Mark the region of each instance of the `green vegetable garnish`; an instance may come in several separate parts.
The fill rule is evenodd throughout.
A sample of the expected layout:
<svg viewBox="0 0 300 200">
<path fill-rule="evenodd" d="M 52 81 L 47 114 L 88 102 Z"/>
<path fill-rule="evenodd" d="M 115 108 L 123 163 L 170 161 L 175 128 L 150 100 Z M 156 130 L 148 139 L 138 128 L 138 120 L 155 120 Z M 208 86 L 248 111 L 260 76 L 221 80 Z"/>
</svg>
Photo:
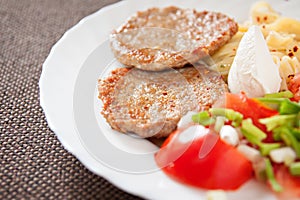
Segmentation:
<svg viewBox="0 0 300 200">
<path fill-rule="evenodd" d="M 297 140 L 297 139 L 289 129 L 285 127 L 284 126 L 281 130 L 280 135 L 281 139 L 284 141 L 287 146 L 291 146 L 295 151 L 298 158 L 300 158 L 300 144 Z"/>
<path fill-rule="evenodd" d="M 260 119 L 259 122 L 266 125 L 267 129 L 267 131 L 270 131 L 277 127 L 279 127 L 285 125 L 290 126 L 294 126 L 294 125 L 296 121 L 296 117 L 298 117 L 294 114 L 290 115 L 276 115 L 268 118 Z"/>
<path fill-rule="evenodd" d="M 223 116 L 229 120 L 232 121 L 232 125 L 236 127 L 237 125 L 238 127 L 243 119 L 243 115 L 242 114 L 231 109 L 221 108 L 212 108 L 208 111 L 214 116 Z"/>
<path fill-rule="evenodd" d="M 267 177 L 269 184 L 270 182 L 271 188 L 274 190 L 272 191 L 278 192 L 282 192 L 283 190 L 282 186 L 279 184 L 275 178 L 273 168 L 269 159 L 266 158 L 265 160 L 266 172 Z"/>
<path fill-rule="evenodd" d="M 289 167 L 290 174 L 296 176 L 300 176 L 300 162 L 294 162 L 296 163 L 292 163 Z"/>
<path fill-rule="evenodd" d="M 265 156 L 269 155 L 270 151 L 275 149 L 280 148 L 281 144 L 279 143 L 260 143 L 259 145 L 261 154 L 264 156 Z"/>
<path fill-rule="evenodd" d="M 279 110 L 280 114 L 298 114 L 300 111 L 300 104 L 298 103 L 293 102 L 288 99 L 284 99 L 281 103 L 279 107 Z"/>
<path fill-rule="evenodd" d="M 262 131 L 257 127 L 253 124 L 251 119 L 245 119 L 247 120 L 243 120 L 242 123 L 241 129 L 243 134 L 247 139 L 251 143 L 259 146 L 261 143 L 261 141 L 267 137 L 267 134 Z"/>
<path fill-rule="evenodd" d="M 275 108 L 281 113 L 279 114 L 292 114 L 296 113 L 300 111 L 300 105 L 289 100 L 289 98 L 291 98 L 293 97 L 293 93 L 289 91 L 285 91 L 283 92 L 268 94 L 267 93 L 264 97 L 260 98 L 255 98 L 258 100 L 264 103 L 269 105 L 270 107 Z"/>
<path fill-rule="evenodd" d="M 294 136 L 295 137 L 299 140 L 300 140 L 300 128 L 293 128 L 290 130 L 291 132 Z"/>
<path fill-rule="evenodd" d="M 276 93 L 267 94 L 263 97 L 266 98 L 292 98 L 294 96 L 292 92 L 288 90 L 286 91 L 284 91 Z"/>
<path fill-rule="evenodd" d="M 283 100 L 284 102 L 285 98 L 271 98 L 264 97 L 260 98 L 255 98 L 258 100 L 263 103 L 278 104 L 280 104 Z"/>
<path fill-rule="evenodd" d="M 215 121 L 210 115 L 208 112 L 209 111 L 202 111 L 204 112 L 200 112 L 192 116 L 192 120 L 196 123 L 198 123 L 204 126 L 207 126 L 213 124 Z"/>
<path fill-rule="evenodd" d="M 283 190 L 282 186 L 278 183 L 275 177 L 271 161 L 270 158 L 275 162 L 281 163 L 289 167 L 290 174 L 296 176 L 300 176 L 300 162 L 295 162 L 295 159 L 300 160 L 300 102 L 297 103 L 290 100 L 294 95 L 289 91 L 279 92 L 280 93 L 268 94 L 261 98 L 257 98 L 260 102 L 267 104 L 278 111 L 278 114 L 270 117 L 258 119 L 259 123 L 265 125 L 268 133 L 272 133 L 273 138 L 275 142 L 271 143 L 264 141 L 268 135 L 254 124 L 250 118 L 244 120 L 244 115 L 231 109 L 223 108 L 212 108 L 208 111 L 200 112 L 192 117 L 193 121 L 203 125 L 214 125 L 214 128 L 218 133 L 224 125 L 226 121 L 230 121 L 231 125 L 241 130 L 241 132 L 246 140 L 255 148 L 259 150 L 264 159 L 265 165 L 263 172 L 272 188 L 276 192 L 280 192 Z M 284 160 L 279 156 L 284 156 L 283 152 L 277 151 L 270 153 L 271 151 L 286 146 L 290 146 L 289 150 L 293 155 L 290 160 L 286 159 Z M 276 157 L 278 152 L 279 157 Z M 290 151 L 292 147 L 293 151 Z M 296 153 L 296 158 L 294 153 Z"/>
<path fill-rule="evenodd" d="M 280 127 L 273 129 L 272 134 L 273 132 L 273 139 L 276 141 L 281 141 L 281 136 L 280 135 L 283 127 Z"/>
</svg>

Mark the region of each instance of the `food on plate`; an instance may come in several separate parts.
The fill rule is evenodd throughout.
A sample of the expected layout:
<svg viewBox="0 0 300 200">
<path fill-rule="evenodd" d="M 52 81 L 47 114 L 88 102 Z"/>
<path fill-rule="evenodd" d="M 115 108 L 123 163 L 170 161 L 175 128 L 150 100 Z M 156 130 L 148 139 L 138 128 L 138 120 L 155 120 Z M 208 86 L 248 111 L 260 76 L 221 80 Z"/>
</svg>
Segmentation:
<svg viewBox="0 0 300 200">
<path fill-rule="evenodd" d="M 247 181 L 252 178 L 252 169 L 251 162 L 241 153 L 234 147 L 220 139 L 219 137 L 212 128 L 207 128 L 201 125 L 193 125 L 183 129 L 180 129 L 172 133 L 163 145 L 160 150 L 156 155 L 156 159 L 158 166 L 162 167 L 163 171 L 174 179 L 178 180 L 186 184 L 202 188 L 211 190 L 215 189 L 234 190 Z"/>
<path fill-rule="evenodd" d="M 273 10 L 269 3 L 263 2 L 258 2 L 251 8 L 251 21 L 240 25 L 238 33 L 225 45 L 211 57 L 216 60 L 215 69 L 219 70 L 224 76 L 228 75 L 228 81 L 230 93 L 226 93 L 225 98 L 215 103 L 210 109 L 196 113 L 189 113 L 178 123 L 178 127 L 165 141 L 155 156 L 156 162 L 168 176 L 183 183 L 209 190 L 235 190 L 252 178 L 264 183 L 274 192 L 279 199 L 300 199 L 300 93 L 299 35 L 300 22 L 295 19 L 284 17 Z"/>
<path fill-rule="evenodd" d="M 189 111 L 209 108 L 224 92 L 228 91 L 227 86 L 218 73 L 216 73 L 196 62 L 203 57 L 212 54 L 227 42 L 237 31 L 238 27 L 236 21 L 221 13 L 206 11 L 199 12 L 192 9 L 183 9 L 172 6 L 163 8 L 151 8 L 145 11 L 140 11 L 130 18 L 120 27 L 111 34 L 110 40 L 111 46 L 116 58 L 128 68 L 120 68 L 113 71 L 109 77 L 100 80 L 98 85 L 99 97 L 103 103 L 102 114 L 113 129 L 125 133 L 134 133 L 144 138 L 155 137 L 159 138 L 167 136 L 175 129 L 180 118 Z M 187 66 L 190 62 L 195 66 Z"/>
<path fill-rule="evenodd" d="M 197 11 L 193 9 L 183 9 L 172 6 L 163 8 L 151 8 L 147 10 L 138 12 L 112 33 L 110 38 L 111 46 L 116 58 L 122 63 L 129 66 L 133 66 L 141 69 L 155 71 L 178 67 L 182 67 L 188 63 L 193 63 L 206 56 L 214 54 L 218 49 L 228 42 L 238 29 L 237 23 L 232 19 L 226 15 L 221 13 L 209 11 Z"/>
<path fill-rule="evenodd" d="M 170 177 L 186 184 L 210 190 L 236 190 L 253 177 L 266 184 L 281 198 L 300 198 L 300 61 L 300 42 L 300 21 L 279 15 L 267 2 L 257 2 L 251 9 L 250 21 L 238 25 L 232 19 L 221 13 L 206 11 L 200 12 L 193 10 L 174 7 L 154 8 L 139 12 L 111 34 L 111 47 L 117 59 L 127 66 L 113 70 L 109 76 L 98 81 L 99 98 L 103 103 L 102 114 L 113 129 L 125 133 L 133 133 L 144 138 L 156 138 L 167 137 L 155 157 L 158 166 Z M 199 59 L 206 63 L 207 55 L 211 55 L 215 65 L 209 66 L 203 65 Z M 226 82 L 226 76 L 228 81 L 229 91 Z"/>
<path fill-rule="evenodd" d="M 103 102 L 103 107 L 102 114 L 113 129 L 125 133 L 134 133 L 142 137 L 163 137 L 167 136 L 176 128 L 177 124 L 181 117 L 191 110 L 201 110 L 206 109 L 212 105 L 215 101 L 227 91 L 227 86 L 218 73 L 207 70 L 202 64 L 195 67 L 191 66 L 175 70 L 168 70 L 157 72 L 140 70 L 135 68 L 119 68 L 112 71 L 111 75 L 104 79 L 100 79 L 98 85 L 99 93 L 99 97 Z"/>
<path fill-rule="evenodd" d="M 279 91 L 281 83 L 281 79 L 279 71 L 279 67 L 273 61 L 267 45 L 262 33 L 258 26 L 252 25 L 244 35 L 241 40 L 237 49 L 236 55 L 230 68 L 228 76 L 228 84 L 229 88 L 232 93 L 240 93 L 241 90 L 246 93 L 250 97 L 259 97 L 263 96 L 268 93 L 275 93 Z"/>
<path fill-rule="evenodd" d="M 268 95 L 264 97 L 256 99 L 247 97 L 244 93 L 238 94 L 227 93 L 225 97 L 225 101 L 223 105 L 211 108 L 207 111 L 200 112 L 192 116 L 190 122 L 186 122 L 186 127 L 175 130 L 167 139 L 155 156 L 157 163 L 167 175 L 182 182 L 193 186 L 211 190 L 213 189 L 232 190 L 237 189 L 254 176 L 259 181 L 266 183 L 280 198 L 300 198 L 300 103 L 289 100 L 294 96 L 291 92 L 282 92 Z M 269 107 L 270 104 L 275 105 L 276 109 Z"/>
<path fill-rule="evenodd" d="M 287 84 L 290 75 L 300 72 L 300 23 L 299 19 L 288 18 L 273 10 L 270 4 L 265 2 L 257 2 L 252 7 L 250 11 L 250 19 L 244 23 L 239 23 L 239 30 L 235 36 L 225 45 L 212 56 L 212 57 L 216 64 L 216 68 L 225 76 L 228 75 L 229 70 L 236 54 L 239 43 L 245 33 L 251 26 L 255 25 L 259 26 L 263 34 L 270 52 L 275 63 L 279 68 L 280 75 L 282 79 L 280 91 L 288 89 Z"/>
</svg>

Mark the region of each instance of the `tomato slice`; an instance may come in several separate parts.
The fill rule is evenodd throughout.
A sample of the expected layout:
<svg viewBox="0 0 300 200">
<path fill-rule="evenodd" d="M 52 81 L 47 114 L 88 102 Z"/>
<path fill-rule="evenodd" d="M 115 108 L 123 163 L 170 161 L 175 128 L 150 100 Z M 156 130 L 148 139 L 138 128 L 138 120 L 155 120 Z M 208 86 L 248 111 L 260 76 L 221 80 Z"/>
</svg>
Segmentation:
<svg viewBox="0 0 300 200">
<path fill-rule="evenodd" d="M 252 165 L 245 157 L 232 146 L 222 141 L 212 130 L 199 125 L 195 125 L 183 130 L 176 130 L 166 141 L 161 149 L 157 153 L 155 156 L 156 161 L 159 167 L 161 167 L 164 172 L 172 178 L 186 184 L 206 189 L 214 189 L 233 190 L 238 188 L 253 176 Z M 191 138 L 193 139 L 187 139 L 187 136 Z"/>
<path fill-rule="evenodd" d="M 253 124 L 268 134 L 268 136 L 265 140 L 265 142 L 273 142 L 273 139 L 272 134 L 267 132 L 266 127 L 266 126 L 260 123 L 258 119 L 270 117 L 278 114 L 278 111 L 270 108 L 268 107 L 264 104 L 252 98 L 248 98 L 244 93 L 238 94 L 226 93 L 226 97 L 225 106 L 227 108 L 229 108 L 241 113 L 244 117 L 245 119 L 250 118 L 252 119 Z"/>
<path fill-rule="evenodd" d="M 286 200 L 286 199 L 293 200 L 300 199 L 300 177 L 292 176 L 289 172 L 289 171 L 287 167 L 283 165 L 275 165 L 274 167 L 273 165 L 275 176 L 275 177 L 278 183 L 284 188 L 283 192 L 277 193 L 275 194 L 277 195 L 279 199 Z"/>
</svg>

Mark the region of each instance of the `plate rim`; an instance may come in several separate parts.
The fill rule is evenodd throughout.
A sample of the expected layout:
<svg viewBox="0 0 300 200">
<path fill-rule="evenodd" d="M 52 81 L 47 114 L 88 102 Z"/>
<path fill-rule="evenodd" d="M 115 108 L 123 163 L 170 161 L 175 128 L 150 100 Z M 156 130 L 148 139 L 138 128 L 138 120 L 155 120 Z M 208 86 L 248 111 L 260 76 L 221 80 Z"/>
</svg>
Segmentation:
<svg viewBox="0 0 300 200">
<path fill-rule="evenodd" d="M 48 103 L 45 101 L 46 95 L 45 85 L 47 81 L 47 70 L 49 69 L 50 63 L 58 49 L 64 45 L 64 41 L 77 31 L 83 27 L 89 21 L 105 12 L 110 11 L 117 7 L 135 2 L 137 0 L 125 0 L 127 1 L 122 1 L 108 5 L 89 15 L 80 20 L 79 22 L 65 32 L 59 40 L 55 44 L 51 49 L 49 54 L 44 62 L 42 66 L 42 71 L 39 82 L 40 98 L 40 104 L 42 108 L 46 118 L 47 123 L 50 128 L 56 135 L 66 150 L 73 154 L 84 166 L 94 173 L 101 176 L 105 178 L 111 182 L 117 187 L 129 193 L 143 197 L 149 197 L 149 196 L 145 196 L 139 192 L 138 192 L 131 188 L 124 187 L 121 185 L 115 183 L 115 180 L 110 179 L 109 175 L 105 174 L 102 174 L 95 170 L 94 166 L 90 167 L 88 161 L 82 158 L 83 155 L 66 140 L 61 136 L 64 134 L 61 134 L 59 128 L 56 126 L 52 116 L 51 115 L 52 110 L 49 110 Z M 153 198 L 158 197 L 150 195 L 153 193 L 149 192 L 147 193 Z M 267 2 L 277 2 L 274 0 L 270 0 Z M 248 0 L 247 2 L 251 2 L 254 3 L 255 1 Z M 153 2 L 153 0 L 149 0 L 149 2 Z M 232 2 L 234 0 L 227 0 Z M 168 2 L 170 1 L 165 1 Z"/>
</svg>

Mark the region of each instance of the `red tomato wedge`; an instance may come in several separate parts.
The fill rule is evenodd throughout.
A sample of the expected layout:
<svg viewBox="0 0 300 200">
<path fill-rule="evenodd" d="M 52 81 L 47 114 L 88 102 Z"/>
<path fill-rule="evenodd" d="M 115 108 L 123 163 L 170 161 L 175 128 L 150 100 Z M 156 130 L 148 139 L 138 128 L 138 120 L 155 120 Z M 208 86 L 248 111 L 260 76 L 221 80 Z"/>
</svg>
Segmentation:
<svg viewBox="0 0 300 200">
<path fill-rule="evenodd" d="M 243 114 L 244 118 L 244 119 L 251 118 L 254 125 L 261 129 L 262 130 L 267 133 L 265 125 L 261 124 L 258 119 L 270 117 L 278 114 L 278 111 L 270 108 L 265 105 L 257 100 L 256 100 L 252 98 L 248 98 L 244 93 L 238 94 L 227 93 L 226 96 L 225 103 L 225 107 L 228 108 L 232 109 Z M 269 132 L 268 136 L 265 141 L 268 142 L 272 142 L 273 140 L 272 136 Z"/>
<path fill-rule="evenodd" d="M 279 199 L 286 200 L 293 200 L 300 199 L 300 177 L 292 176 L 289 172 L 287 167 L 283 165 L 275 165 L 274 168 L 275 177 L 278 183 L 284 188 L 283 192 L 277 193 L 275 194 L 277 195 Z"/>
<path fill-rule="evenodd" d="M 172 178 L 189 185 L 206 189 L 213 189 L 234 190 L 238 188 L 253 176 L 252 165 L 245 157 L 232 146 L 222 141 L 217 134 L 213 133 L 213 131 L 200 125 L 195 125 L 182 130 L 177 130 L 171 134 L 169 138 L 165 142 L 162 147 L 155 156 L 156 161 L 159 167 L 161 167 L 164 172 Z"/>
</svg>

